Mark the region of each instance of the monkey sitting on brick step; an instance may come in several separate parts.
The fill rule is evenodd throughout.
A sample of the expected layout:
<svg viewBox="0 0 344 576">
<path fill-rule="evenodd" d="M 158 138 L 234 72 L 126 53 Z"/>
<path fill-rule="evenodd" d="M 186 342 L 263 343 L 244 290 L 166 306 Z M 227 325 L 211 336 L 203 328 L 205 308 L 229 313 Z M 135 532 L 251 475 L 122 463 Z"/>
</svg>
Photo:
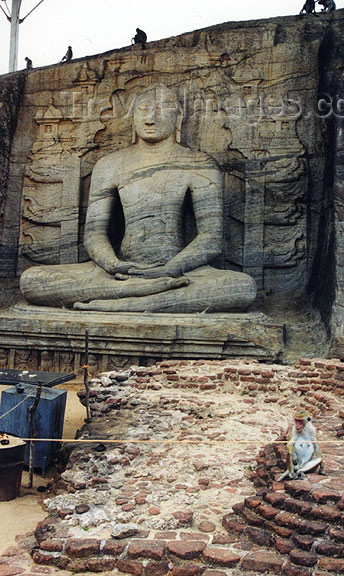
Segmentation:
<svg viewBox="0 0 344 576">
<path fill-rule="evenodd" d="M 304 410 L 300 410 L 294 414 L 294 424 L 292 430 L 291 437 L 287 444 L 287 455 L 286 460 L 287 470 L 279 477 L 277 481 L 281 481 L 288 477 L 291 479 L 305 479 L 305 472 L 316 472 L 325 475 L 323 468 L 323 460 L 319 445 L 317 441 L 315 428 L 312 423 L 310 414 Z"/>
</svg>

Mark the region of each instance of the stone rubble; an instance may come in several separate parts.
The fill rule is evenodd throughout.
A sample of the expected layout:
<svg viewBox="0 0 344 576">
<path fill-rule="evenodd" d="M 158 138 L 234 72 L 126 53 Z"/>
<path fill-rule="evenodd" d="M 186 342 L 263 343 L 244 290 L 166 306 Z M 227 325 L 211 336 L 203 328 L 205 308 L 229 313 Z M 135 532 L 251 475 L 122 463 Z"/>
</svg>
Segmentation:
<svg viewBox="0 0 344 576">
<path fill-rule="evenodd" d="M 329 576 L 344 573 L 344 502 L 343 495 L 344 455 L 340 441 L 343 413 L 341 401 L 344 390 L 344 363 L 330 359 L 302 359 L 293 366 L 268 365 L 252 360 L 241 359 L 228 361 L 165 361 L 149 367 L 133 366 L 128 370 L 103 373 L 91 381 L 90 405 L 92 417 L 79 432 L 66 466 L 45 502 L 49 516 L 37 526 L 34 536 L 30 534 L 0 558 L 0 576 L 11 576 L 16 574 L 105 572 L 114 576 L 232 576 L 266 574 L 282 574 L 286 576 Z M 310 475 L 305 482 L 276 483 L 276 479 L 284 468 L 285 440 L 293 412 L 300 405 L 313 414 L 323 452 L 327 476 Z M 81 401 L 86 402 L 83 389 L 79 394 Z"/>
</svg>

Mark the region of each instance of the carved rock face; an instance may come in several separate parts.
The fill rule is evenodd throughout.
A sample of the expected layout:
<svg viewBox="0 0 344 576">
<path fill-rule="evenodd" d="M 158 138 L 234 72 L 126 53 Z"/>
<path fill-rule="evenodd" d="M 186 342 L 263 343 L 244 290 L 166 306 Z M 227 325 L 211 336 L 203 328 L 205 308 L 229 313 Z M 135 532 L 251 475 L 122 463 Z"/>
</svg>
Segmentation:
<svg viewBox="0 0 344 576">
<path fill-rule="evenodd" d="M 154 125 L 147 128 L 145 117 L 153 109 L 145 94 L 142 110 L 135 109 L 135 98 L 145 87 L 164 82 L 178 91 L 179 104 L 183 111 L 182 144 L 214 157 L 224 175 L 224 234 L 223 251 L 215 260 L 215 267 L 249 273 L 265 294 L 283 302 L 286 291 L 292 304 L 296 293 L 318 308 L 338 342 L 332 352 L 342 358 L 344 348 L 342 266 L 343 237 L 342 178 L 339 159 L 343 57 L 341 47 L 343 13 L 339 10 L 327 15 L 279 18 L 250 23 L 227 23 L 153 43 L 144 51 L 128 48 L 59 66 L 30 70 L 21 99 L 15 91 L 7 89 L 19 110 L 12 150 L 11 171 L 6 192 L 1 193 L 0 263 L 3 275 L 17 275 L 33 264 L 72 264 L 87 259 L 83 240 L 92 169 L 104 155 L 127 148 L 132 141 L 132 112 L 135 120 L 137 133 L 155 142 L 179 128 L 180 116 L 175 110 L 161 123 L 164 112 L 158 108 L 162 90 L 156 93 Z M 4 105 L 5 123 L 12 125 L 13 116 Z M 2 172 L 10 155 L 7 148 L 3 154 Z M 0 88 L 8 86 L 11 78 L 2 78 Z M 320 94 L 331 96 L 329 101 L 318 98 Z M 0 174 L 0 182 L 6 182 L 6 174 Z"/>
<path fill-rule="evenodd" d="M 175 93 L 162 86 L 157 87 L 143 92 L 136 100 L 134 110 L 134 128 L 137 135 L 145 141 L 153 143 L 161 141 L 169 137 L 175 132 L 179 109 L 179 105 Z"/>
</svg>

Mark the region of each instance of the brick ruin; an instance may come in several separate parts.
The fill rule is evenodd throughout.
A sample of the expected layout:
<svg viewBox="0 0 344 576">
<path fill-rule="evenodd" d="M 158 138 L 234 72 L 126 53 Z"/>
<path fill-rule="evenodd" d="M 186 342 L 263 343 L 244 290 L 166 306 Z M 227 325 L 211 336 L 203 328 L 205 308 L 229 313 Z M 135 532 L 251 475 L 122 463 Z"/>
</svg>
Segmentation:
<svg viewBox="0 0 344 576">
<path fill-rule="evenodd" d="M 269 365 L 243 359 L 235 361 L 166 361 L 147 368 L 136 366 L 127 370 L 102 373 L 91 381 L 90 403 L 92 418 L 78 433 L 79 443 L 68 448 L 67 467 L 56 483 L 47 501 L 48 517 L 37 526 L 31 552 L 33 561 L 49 572 L 103 572 L 116 575 L 159 576 L 253 576 L 261 573 L 291 576 L 332 576 L 344 573 L 344 510 L 342 437 L 344 433 L 342 402 L 344 375 L 344 363 L 337 359 L 302 359 L 293 366 Z M 313 414 L 324 456 L 326 477 L 310 473 L 304 481 L 276 482 L 285 465 L 285 418 L 300 404 Z M 82 390 L 79 395 L 83 402 L 86 393 Z M 239 447 L 245 432 L 247 441 Z"/>
</svg>

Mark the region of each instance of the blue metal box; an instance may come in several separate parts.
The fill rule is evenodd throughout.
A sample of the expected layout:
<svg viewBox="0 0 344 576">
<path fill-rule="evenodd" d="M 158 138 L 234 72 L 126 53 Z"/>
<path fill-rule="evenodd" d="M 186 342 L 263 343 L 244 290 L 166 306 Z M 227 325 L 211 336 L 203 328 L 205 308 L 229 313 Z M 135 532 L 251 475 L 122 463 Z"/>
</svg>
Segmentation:
<svg viewBox="0 0 344 576">
<path fill-rule="evenodd" d="M 37 385 L 22 384 L 20 393 L 15 386 L 7 389 L 2 392 L 0 410 L 0 430 L 9 434 L 13 434 L 22 438 L 30 438 L 29 421 L 29 414 L 28 409 L 33 403 L 36 395 Z M 67 393 L 65 390 L 54 389 L 43 387 L 38 406 L 34 414 L 35 434 L 35 438 L 62 439 L 64 418 Z M 33 467 L 42 470 L 43 476 L 46 469 L 52 462 L 55 454 L 60 445 L 60 442 L 34 442 L 34 454 Z M 25 464 L 29 464 L 29 444 L 28 442 L 25 454 Z"/>
</svg>

